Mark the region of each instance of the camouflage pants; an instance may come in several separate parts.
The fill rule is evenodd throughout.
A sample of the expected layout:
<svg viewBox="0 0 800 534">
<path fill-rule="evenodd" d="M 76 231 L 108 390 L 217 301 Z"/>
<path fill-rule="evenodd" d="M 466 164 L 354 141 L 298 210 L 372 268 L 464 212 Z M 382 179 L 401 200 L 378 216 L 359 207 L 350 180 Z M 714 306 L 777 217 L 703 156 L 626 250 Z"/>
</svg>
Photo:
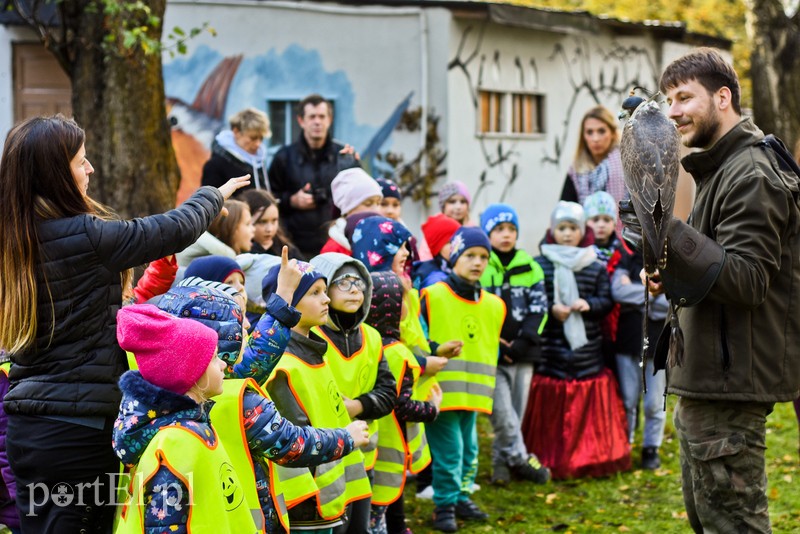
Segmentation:
<svg viewBox="0 0 800 534">
<path fill-rule="evenodd" d="M 774 403 L 739 402 L 699 400 L 680 397 L 675 409 L 674 422 L 679 438 L 683 496 L 690 524 L 696 533 L 727 533 L 771 532 L 766 491 L 767 481 L 765 469 L 765 430 L 766 417 L 773 410 Z"/>
</svg>

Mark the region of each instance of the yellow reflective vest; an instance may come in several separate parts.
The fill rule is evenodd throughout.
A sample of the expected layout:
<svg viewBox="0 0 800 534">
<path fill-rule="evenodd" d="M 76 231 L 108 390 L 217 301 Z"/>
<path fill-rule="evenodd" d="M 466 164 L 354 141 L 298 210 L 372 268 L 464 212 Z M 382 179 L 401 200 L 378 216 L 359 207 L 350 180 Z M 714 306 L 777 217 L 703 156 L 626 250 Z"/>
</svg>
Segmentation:
<svg viewBox="0 0 800 534">
<path fill-rule="evenodd" d="M 401 341 L 413 351 L 417 347 L 425 353 L 430 353 L 430 347 L 422 326 L 420 320 L 420 298 L 418 290 L 413 288 L 404 293 L 402 299 L 406 309 L 405 317 L 402 318 L 400 323 Z"/>
<path fill-rule="evenodd" d="M 341 394 L 350 399 L 354 399 L 374 389 L 377 377 L 377 372 L 383 348 L 380 334 L 372 327 L 362 323 L 359 327 L 361 331 L 362 345 L 358 350 L 349 357 L 341 353 L 331 339 L 325 334 L 321 328 L 313 328 L 314 332 L 327 342 L 328 347 L 324 357 L 329 365 Z M 365 458 L 364 462 L 366 470 L 373 470 L 377 457 L 377 450 L 379 435 L 379 428 L 377 420 L 366 421 L 369 429 L 370 441 L 368 445 L 362 449 Z"/>
<path fill-rule="evenodd" d="M 435 375 L 443 391 L 441 411 L 461 410 L 491 413 L 497 361 L 499 353 L 499 339 L 506 312 L 505 303 L 497 296 L 482 290 L 478 301 L 469 301 L 460 297 L 443 281 L 424 288 L 423 294 L 427 307 L 430 339 L 440 343 L 455 340 L 464 341 L 460 356 L 450 359 L 444 369 Z"/>
<path fill-rule="evenodd" d="M 286 351 L 267 382 L 267 388 L 279 373 L 283 373 L 296 400 L 312 426 L 320 428 L 344 428 L 351 422 L 332 372 L 328 364 L 324 361 L 320 364 L 310 364 L 293 354 Z M 318 514 L 324 519 L 331 520 L 341 517 L 344 513 L 346 505 L 350 502 L 370 497 L 371 489 L 364 465 L 364 456 L 360 450 L 356 449 L 343 458 L 317 466 L 314 471 L 314 479 Z M 306 468 L 278 468 L 283 494 L 289 508 L 303 500 L 296 492 L 300 485 L 287 486 L 286 482 L 291 482 L 290 474 Z"/>
<path fill-rule="evenodd" d="M 397 500 L 402 494 L 406 479 L 406 470 L 410 469 L 413 473 L 418 473 L 431 462 L 430 453 L 425 437 L 423 424 L 416 422 L 403 423 L 398 420 L 394 412 L 379 420 L 380 436 L 378 443 L 378 457 L 374 470 L 372 503 L 378 505 L 388 505 Z M 411 351 L 401 341 L 384 346 L 384 356 L 397 382 L 397 394 L 399 395 L 403 378 L 407 368 L 411 368 L 414 378 L 414 390 L 412 400 L 425 400 L 417 397 L 417 385 L 421 372 L 420 366 Z M 405 424 L 408 441 L 403 436 L 402 424 Z"/>
<path fill-rule="evenodd" d="M 243 486 L 232 464 L 232 460 L 218 436 L 215 445 L 210 446 L 194 432 L 180 426 L 168 426 L 160 429 L 147 446 L 137 465 L 130 474 L 130 499 L 124 504 L 115 530 L 115 534 L 140 533 L 144 532 L 144 513 L 150 513 L 144 492 L 148 482 L 163 465 L 180 479 L 189 492 L 189 517 L 187 527 L 187 532 L 212 532 L 216 534 L 254 534 L 260 532 L 254 521 L 245 498 Z"/>
<path fill-rule="evenodd" d="M 290 529 L 287 504 L 284 495 L 284 485 L 281 480 L 276 464 L 264 458 L 253 458 L 247 442 L 243 416 L 243 395 L 248 388 L 264 397 L 268 397 L 253 379 L 225 379 L 223 393 L 215 399 L 215 403 L 210 413 L 211 421 L 229 455 L 245 491 L 245 499 L 258 527 L 264 530 L 266 521 L 259 500 L 254 475 L 254 463 L 260 460 L 268 472 L 271 496 L 281 524 L 286 531 Z M 304 469 L 298 476 L 294 476 L 285 484 L 297 484 L 301 486 L 294 491 L 301 493 L 302 499 L 312 497 L 316 493 L 313 478 L 308 470 Z"/>
</svg>

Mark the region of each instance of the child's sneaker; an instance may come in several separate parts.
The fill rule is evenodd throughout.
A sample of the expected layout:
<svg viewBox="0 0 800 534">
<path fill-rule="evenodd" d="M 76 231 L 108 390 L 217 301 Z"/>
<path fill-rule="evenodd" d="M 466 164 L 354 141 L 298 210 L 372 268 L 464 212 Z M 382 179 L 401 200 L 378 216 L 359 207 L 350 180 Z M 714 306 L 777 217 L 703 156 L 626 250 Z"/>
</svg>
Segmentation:
<svg viewBox="0 0 800 534">
<path fill-rule="evenodd" d="M 527 462 L 519 466 L 514 466 L 512 469 L 515 476 L 520 479 L 531 481 L 538 484 L 544 484 L 551 480 L 551 474 L 550 469 L 542 465 L 536 456 L 531 454 Z"/>
<path fill-rule="evenodd" d="M 444 506 L 436 507 L 433 512 L 433 528 L 443 532 L 456 532 L 458 529 L 456 521 L 456 515 L 455 508 L 452 504 L 448 506 Z"/>
<path fill-rule="evenodd" d="M 416 498 L 424 500 L 432 500 L 434 494 L 433 485 L 428 485 L 420 492 L 416 493 Z"/>
<path fill-rule="evenodd" d="M 472 500 L 466 498 L 466 500 L 458 502 L 455 507 L 455 515 L 459 518 L 467 520 L 478 520 L 482 521 L 488 519 L 489 515 L 481 510 Z"/>
</svg>

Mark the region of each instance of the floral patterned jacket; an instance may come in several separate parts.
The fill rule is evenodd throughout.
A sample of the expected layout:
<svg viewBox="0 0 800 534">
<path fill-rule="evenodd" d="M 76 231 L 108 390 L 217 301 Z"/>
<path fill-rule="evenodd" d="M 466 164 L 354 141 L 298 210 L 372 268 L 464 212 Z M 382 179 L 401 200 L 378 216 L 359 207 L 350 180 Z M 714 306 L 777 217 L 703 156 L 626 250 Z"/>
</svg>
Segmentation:
<svg viewBox="0 0 800 534">
<path fill-rule="evenodd" d="M 282 532 L 269 491 L 269 481 L 266 460 L 293 467 L 312 466 L 335 460 L 351 452 L 355 446 L 351 437 L 345 429 L 320 429 L 296 426 L 281 416 L 271 401 L 254 392 L 249 392 L 244 395 L 243 412 L 244 427 L 249 448 L 256 463 L 255 474 L 257 490 L 267 524 L 267 533 Z M 118 417 L 114 426 L 112 446 L 123 464 L 130 468 L 136 465 L 158 430 L 166 426 L 179 425 L 194 432 L 211 446 L 217 438 L 207 417 L 214 401 L 199 405 L 190 398 L 157 387 L 144 380 L 138 371 L 130 371 L 121 376 L 120 385 L 123 395 Z M 188 500 L 189 493 L 179 478 L 163 465 L 146 484 L 144 501 L 147 508 L 144 518 L 145 534 L 186 533 L 189 515 L 189 503 L 175 503 L 182 496 Z"/>
</svg>

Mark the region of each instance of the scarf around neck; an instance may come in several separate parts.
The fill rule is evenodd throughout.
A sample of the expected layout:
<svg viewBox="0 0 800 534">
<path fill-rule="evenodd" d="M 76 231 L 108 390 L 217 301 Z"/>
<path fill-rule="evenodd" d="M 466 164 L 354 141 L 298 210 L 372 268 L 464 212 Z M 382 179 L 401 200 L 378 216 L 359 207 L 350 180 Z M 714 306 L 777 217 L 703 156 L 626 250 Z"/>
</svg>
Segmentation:
<svg viewBox="0 0 800 534">
<path fill-rule="evenodd" d="M 554 264 L 554 299 L 556 303 L 571 306 L 580 296 L 574 273 L 581 270 L 590 265 L 596 260 L 597 256 L 592 246 L 584 248 L 551 244 L 543 244 L 541 248 L 542 254 Z M 569 315 L 563 326 L 565 336 L 572 350 L 576 350 L 588 342 L 586 335 L 584 322 L 581 313 L 572 311 Z"/>
</svg>

